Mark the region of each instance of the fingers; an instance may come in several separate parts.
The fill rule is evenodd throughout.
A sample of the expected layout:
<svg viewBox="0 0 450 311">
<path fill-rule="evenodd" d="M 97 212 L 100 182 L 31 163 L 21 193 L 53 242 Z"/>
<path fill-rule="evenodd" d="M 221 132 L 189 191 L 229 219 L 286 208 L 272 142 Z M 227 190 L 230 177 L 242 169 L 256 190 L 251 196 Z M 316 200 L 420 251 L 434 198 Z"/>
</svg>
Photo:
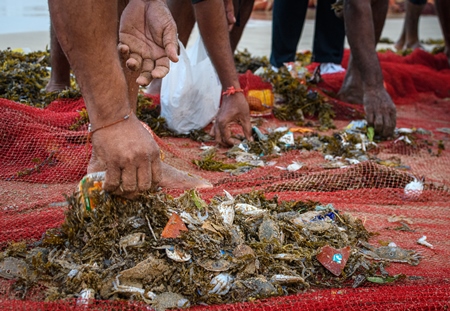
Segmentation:
<svg viewBox="0 0 450 311">
<path fill-rule="evenodd" d="M 222 144 L 228 146 L 232 146 L 236 144 L 239 144 L 240 142 L 239 140 L 231 137 L 231 131 L 227 123 L 220 123 L 216 125 L 219 129 L 221 140 L 219 141 L 216 136 L 216 141 L 217 141 Z"/>
<path fill-rule="evenodd" d="M 122 58 L 127 59 L 128 59 L 130 54 L 130 50 L 129 46 L 125 44 L 119 43 L 118 46 L 118 50 L 122 57 Z"/>
<path fill-rule="evenodd" d="M 106 169 L 104 185 L 103 183 L 103 189 L 108 192 L 113 192 L 118 189 L 120 185 L 121 174 L 121 170 L 118 166 L 114 166 Z"/>
<path fill-rule="evenodd" d="M 163 174 L 162 169 L 162 163 L 163 163 L 158 156 L 153 162 L 152 160 L 151 167 L 152 179 L 152 183 L 151 185 L 152 189 L 156 189 L 156 188 L 160 183 L 162 179 Z"/>
<path fill-rule="evenodd" d="M 179 49 L 178 42 L 176 39 L 173 41 L 173 39 L 166 39 L 166 35 L 164 38 L 164 45 L 166 54 L 169 59 L 173 62 L 178 62 L 178 53 Z"/>
<path fill-rule="evenodd" d="M 137 171 L 137 187 L 139 192 L 141 192 L 149 189 L 152 185 L 152 171 L 150 168 L 150 163 L 148 162 L 147 161 L 146 165 L 139 167 Z"/>
<path fill-rule="evenodd" d="M 146 86 L 150 84 L 153 79 L 152 78 L 152 73 L 147 71 L 146 71 L 141 72 L 139 76 L 136 80 L 136 83 L 142 86 Z"/>
<path fill-rule="evenodd" d="M 169 71 L 170 63 L 168 58 L 165 57 L 157 60 L 156 60 L 154 69 L 152 72 L 152 77 L 161 79 L 165 77 L 168 73 Z"/>
<path fill-rule="evenodd" d="M 131 53 L 129 56 L 128 60 L 126 62 L 126 67 L 133 71 L 137 71 L 141 69 L 142 64 L 143 60 L 141 56 L 139 54 L 135 53 Z"/>
<path fill-rule="evenodd" d="M 253 141 L 252 130 L 251 124 L 249 119 L 243 118 L 245 119 L 241 119 L 241 125 L 243 129 L 244 135 L 248 141 Z"/>
<path fill-rule="evenodd" d="M 122 180 L 121 185 L 116 191 L 116 193 L 122 193 L 120 192 L 129 193 L 133 193 L 137 191 L 137 172 L 134 166 L 130 167 L 132 168 L 126 168 L 122 170 L 122 174 L 121 179 Z"/>
</svg>

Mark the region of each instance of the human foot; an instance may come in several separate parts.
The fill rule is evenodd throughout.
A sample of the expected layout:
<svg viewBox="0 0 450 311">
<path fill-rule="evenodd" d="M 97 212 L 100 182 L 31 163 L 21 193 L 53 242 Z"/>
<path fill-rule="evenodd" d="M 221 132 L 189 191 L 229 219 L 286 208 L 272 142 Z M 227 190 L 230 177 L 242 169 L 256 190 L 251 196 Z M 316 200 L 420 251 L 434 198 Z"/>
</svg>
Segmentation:
<svg viewBox="0 0 450 311">
<path fill-rule="evenodd" d="M 56 92 L 60 92 L 66 89 L 70 88 L 70 83 L 55 83 L 51 81 L 49 81 L 44 90 L 48 93 Z"/>
<path fill-rule="evenodd" d="M 212 188 L 212 185 L 206 180 L 202 178 L 183 171 L 181 171 L 173 167 L 166 163 L 161 162 L 162 178 L 158 185 L 163 188 L 174 189 L 190 189 L 197 188 L 195 189 L 204 188 Z"/>
<path fill-rule="evenodd" d="M 345 102 L 357 104 L 363 104 L 363 84 L 360 73 L 357 69 L 353 64 L 352 60 L 350 59 L 349 65 L 345 76 L 343 84 L 337 95 L 340 100 Z"/>
</svg>

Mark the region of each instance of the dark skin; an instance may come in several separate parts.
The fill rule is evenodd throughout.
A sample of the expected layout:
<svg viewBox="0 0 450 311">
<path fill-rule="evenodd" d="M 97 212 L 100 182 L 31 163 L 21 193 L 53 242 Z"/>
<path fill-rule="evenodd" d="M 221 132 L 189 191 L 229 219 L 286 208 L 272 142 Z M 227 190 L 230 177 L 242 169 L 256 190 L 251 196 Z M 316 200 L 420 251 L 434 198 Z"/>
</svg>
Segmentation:
<svg viewBox="0 0 450 311">
<path fill-rule="evenodd" d="M 394 46 L 397 50 L 421 48 L 418 36 L 419 19 L 425 5 L 425 4 L 421 5 L 413 4 L 408 0 L 404 2 L 406 11 L 403 28 L 402 32 L 399 39 Z"/>
<path fill-rule="evenodd" d="M 381 69 L 375 49 L 377 43 L 380 37 L 386 16 L 388 7 L 388 0 L 345 0 L 343 12 L 347 36 L 351 49 L 351 55 L 347 71 L 343 84 L 337 96 L 342 100 L 354 103 L 363 103 L 367 121 L 370 126 L 374 127 L 375 133 L 382 137 L 387 138 L 392 136 L 396 125 L 396 109 L 392 100 L 383 85 L 383 78 Z"/>
<path fill-rule="evenodd" d="M 167 0 L 171 12 L 177 24 L 179 40 L 186 46 L 196 20 L 206 49 L 219 77 L 224 91 L 229 87 L 240 88 L 238 77 L 234 64 L 233 51 L 239 40 L 245 24 L 250 16 L 253 1 L 243 1 L 242 14 L 240 18 L 241 26 L 237 28 L 233 26 L 236 21 L 232 2 L 228 0 L 208 0 L 192 5 L 190 0 Z M 210 133 L 221 145 L 230 146 L 241 142 L 231 136 L 230 125 L 234 123 L 241 125 L 246 139 L 252 140 L 249 109 L 244 93 L 238 92 L 229 96 L 222 96 L 222 103 L 215 121 Z M 159 93 L 161 81 L 154 81 L 148 91 L 150 93 Z M 211 12 L 224 12 L 224 14 L 211 14 Z M 229 40 L 234 37 L 234 41 Z"/>
<path fill-rule="evenodd" d="M 449 66 L 450 64 L 450 1 L 446 0 L 435 0 L 435 4 L 439 19 L 445 43 L 445 49 L 444 53 L 447 55 Z"/>
<path fill-rule="evenodd" d="M 207 187 L 209 183 L 192 177 L 169 166 L 161 161 L 159 149 L 151 134 L 142 125 L 133 112 L 136 104 L 135 89 L 138 82 L 144 82 L 155 77 L 161 78 L 168 70 L 169 59 L 177 62 L 176 26 L 165 3 L 159 0 L 131 0 L 121 15 L 121 26 L 119 32 L 117 28 L 118 5 L 111 5 L 111 1 L 83 0 L 78 1 L 62 0 L 50 0 L 49 5 L 52 22 L 58 39 L 81 88 L 93 129 L 101 129 L 92 134 L 93 153 L 87 172 L 106 171 L 103 188 L 107 191 L 130 197 L 140 192 L 158 186 L 176 186 L 180 188 Z M 129 67 L 125 73 L 117 51 L 117 33 L 119 34 L 120 50 L 125 57 L 124 61 Z M 130 116 L 124 121 L 126 115 Z"/>
<path fill-rule="evenodd" d="M 51 38 L 50 43 L 51 55 L 50 53 L 51 60 L 52 72 L 48 83 L 45 88 L 45 91 L 49 92 L 60 91 L 70 87 L 70 66 L 68 61 L 58 41 L 54 30 L 51 24 L 50 33 Z"/>
</svg>

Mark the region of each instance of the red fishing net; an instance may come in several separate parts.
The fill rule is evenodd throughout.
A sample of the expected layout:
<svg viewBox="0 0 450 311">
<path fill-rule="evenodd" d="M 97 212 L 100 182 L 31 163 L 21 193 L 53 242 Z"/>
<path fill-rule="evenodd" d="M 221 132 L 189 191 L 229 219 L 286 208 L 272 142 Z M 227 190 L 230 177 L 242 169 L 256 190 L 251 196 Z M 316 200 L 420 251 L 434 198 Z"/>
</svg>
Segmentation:
<svg viewBox="0 0 450 311">
<path fill-rule="evenodd" d="M 402 248 L 418 250 L 422 256 L 419 266 L 393 263 L 387 270 L 393 274 L 403 273 L 407 278 L 390 285 L 370 285 L 359 288 L 314 289 L 301 294 L 246 303 L 215 306 L 196 306 L 195 310 L 324 310 L 338 309 L 359 310 L 446 310 L 450 303 L 450 203 L 450 155 L 449 151 L 450 125 L 450 69 L 444 54 L 433 55 L 418 49 L 406 58 L 392 53 L 379 54 L 387 89 L 397 106 L 397 127 L 423 129 L 416 132 L 414 141 L 394 140 L 380 143 L 372 152 L 380 161 L 367 161 L 341 168 L 326 168 L 327 161 L 320 152 L 295 150 L 289 151 L 274 159 L 276 166 L 259 167 L 236 177 L 224 172 L 210 172 L 199 170 L 191 162 L 200 157 L 200 143 L 186 138 L 158 138 L 157 142 L 167 155 L 165 161 L 179 168 L 204 177 L 213 182 L 214 188 L 200 191 L 203 198 L 207 199 L 226 190 L 233 194 L 262 190 L 270 197 L 276 195 L 282 200 L 310 200 L 333 204 L 336 209 L 347 212 L 363 220 L 367 230 L 378 233 L 371 240 L 372 244 L 394 242 Z M 86 127 L 74 127 L 84 106 L 83 100 L 57 101 L 44 109 L 34 108 L 0 98 L 0 248 L 4 248 L 12 241 L 37 241 L 47 229 L 59 226 L 64 221 L 65 195 L 71 195 L 79 181 L 85 173 L 90 150 L 86 146 Z M 97 301 L 89 305 L 77 306 L 75 301 L 44 302 L 41 292 L 37 288 L 20 298 L 10 290 L 10 282 L 0 278 L 0 309 L 5 310 L 139 310 L 147 310 L 142 303 Z M 329 97 L 337 114 L 336 127 L 341 131 L 362 107 L 341 102 Z M 317 89 L 325 94 L 337 93 L 345 74 L 324 75 Z M 424 190 L 420 197 L 409 197 L 404 194 L 404 187 L 415 178 L 425 177 Z M 292 124 L 269 117 L 262 120 L 261 130 Z M 293 161 L 304 163 L 300 171 L 290 172 L 276 167 L 289 165 Z M 400 222 L 392 222 L 392 217 L 408 221 L 407 230 L 399 230 Z M 417 244 L 417 240 L 424 235 L 434 248 Z M 347 66 L 348 51 L 342 65 Z M 247 76 L 249 89 L 252 82 Z M 219 149 L 219 153 L 225 153 L 226 149 Z"/>
</svg>

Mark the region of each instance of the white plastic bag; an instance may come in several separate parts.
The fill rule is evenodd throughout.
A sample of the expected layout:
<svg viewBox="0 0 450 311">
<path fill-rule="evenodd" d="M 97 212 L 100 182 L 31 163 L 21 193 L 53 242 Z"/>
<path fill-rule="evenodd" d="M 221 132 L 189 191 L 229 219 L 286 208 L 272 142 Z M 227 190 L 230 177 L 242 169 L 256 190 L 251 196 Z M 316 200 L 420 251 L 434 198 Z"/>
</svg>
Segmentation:
<svg viewBox="0 0 450 311">
<path fill-rule="evenodd" d="M 175 132 L 181 134 L 186 134 L 193 130 L 202 128 L 209 124 L 216 115 L 219 109 L 222 88 L 214 67 L 207 53 L 200 35 L 197 41 L 187 52 L 180 41 L 180 50 L 179 61 L 176 63 L 170 63 L 170 70 L 166 77 L 163 78 L 161 89 L 161 116 L 165 118 L 169 128 Z"/>
</svg>

